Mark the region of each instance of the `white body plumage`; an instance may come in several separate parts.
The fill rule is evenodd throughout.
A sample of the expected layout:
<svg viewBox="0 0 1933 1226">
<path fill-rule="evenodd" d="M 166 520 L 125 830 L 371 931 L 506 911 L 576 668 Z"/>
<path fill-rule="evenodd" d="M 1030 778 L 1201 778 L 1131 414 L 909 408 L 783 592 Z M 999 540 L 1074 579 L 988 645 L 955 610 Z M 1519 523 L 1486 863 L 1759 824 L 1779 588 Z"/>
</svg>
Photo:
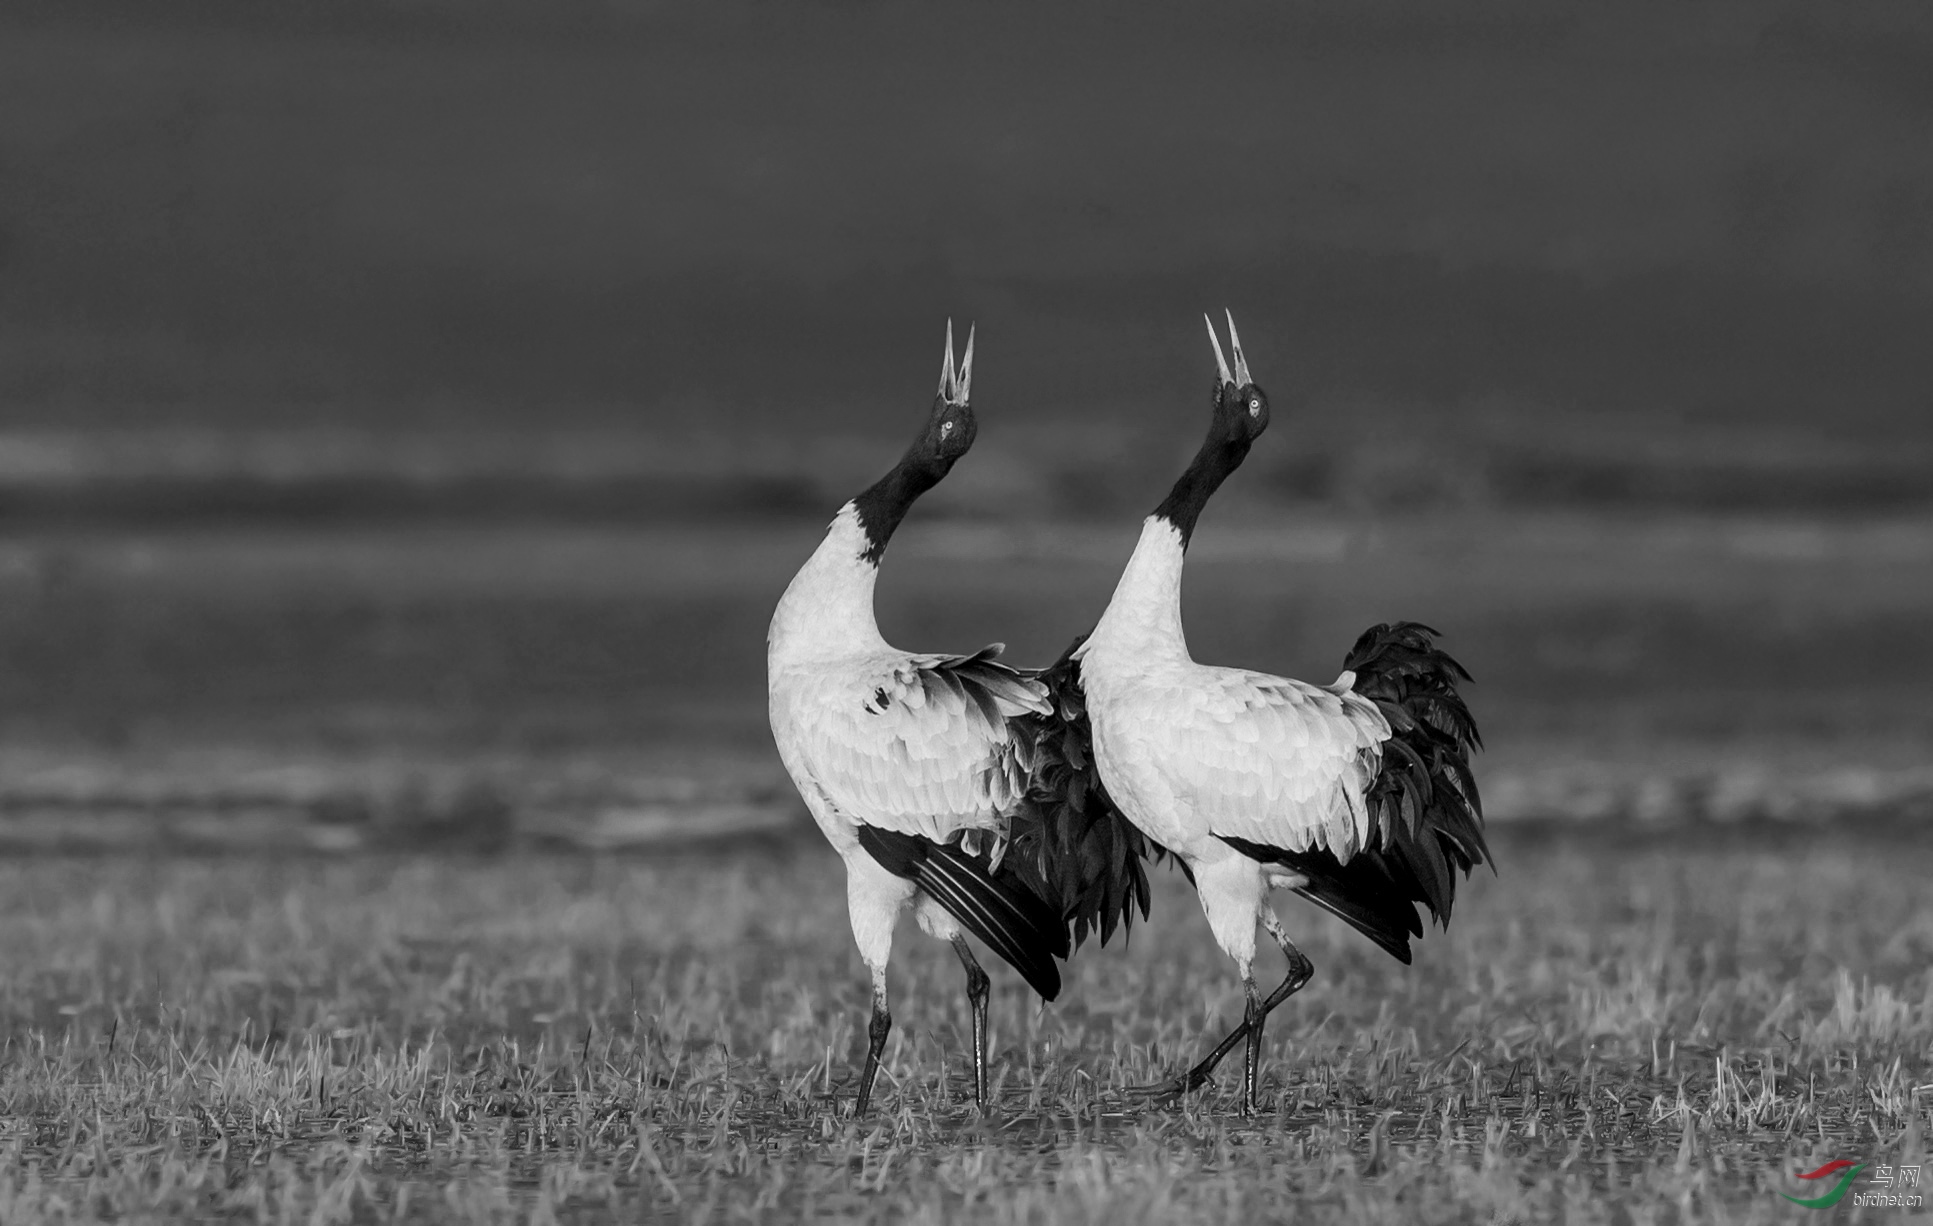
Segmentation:
<svg viewBox="0 0 1933 1226">
<path fill-rule="evenodd" d="M 780 757 L 817 823 L 847 864 L 850 918 L 859 952 L 877 980 L 884 975 L 896 914 L 911 904 L 924 931 L 945 940 L 959 935 L 959 924 L 910 881 L 887 872 L 858 843 L 861 824 L 944 843 L 965 832 L 985 831 L 997 852 L 1027 783 L 1005 718 L 1047 709 L 1044 686 L 1011 674 L 989 694 L 992 712 L 958 684 L 947 684 L 939 670 L 955 658 L 904 652 L 884 642 L 872 607 L 878 567 L 864 556 L 868 541 L 853 503 L 838 512 L 820 546 L 793 579 L 777 606 L 768 635 L 769 715 Z"/>
<path fill-rule="evenodd" d="M 1221 840 L 1224 835 L 1294 851 L 1325 849 L 1344 862 L 1363 848 L 1372 828 L 1364 798 L 1380 767 L 1382 746 L 1392 731 L 1377 705 L 1352 692 L 1352 673 L 1326 687 L 1245 670 L 1200 665 L 1189 657 L 1181 621 L 1179 595 L 1185 544 L 1176 525 L 1158 515 L 1149 517 L 1110 603 L 1078 655 L 1100 774 L 1127 819 L 1190 866 L 1215 937 L 1246 975 L 1255 953 L 1255 929 L 1268 888 L 1304 884 L 1286 868 L 1261 865 Z"/>
</svg>

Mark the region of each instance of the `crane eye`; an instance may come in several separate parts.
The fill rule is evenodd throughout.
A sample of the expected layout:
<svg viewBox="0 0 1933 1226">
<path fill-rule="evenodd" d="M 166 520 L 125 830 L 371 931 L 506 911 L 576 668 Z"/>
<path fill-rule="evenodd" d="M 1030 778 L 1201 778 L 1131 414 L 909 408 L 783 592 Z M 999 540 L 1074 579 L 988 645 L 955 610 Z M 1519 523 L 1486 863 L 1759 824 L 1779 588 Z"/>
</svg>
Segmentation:
<svg viewBox="0 0 1933 1226">
<path fill-rule="evenodd" d="M 951 421 L 942 422 L 941 433 L 944 436 L 950 434 L 954 428 L 955 423 Z"/>
<path fill-rule="evenodd" d="M 1249 402 L 1249 412 L 1251 416 L 1258 416 L 1260 411 L 1261 405 L 1259 398 L 1252 398 Z"/>
</svg>

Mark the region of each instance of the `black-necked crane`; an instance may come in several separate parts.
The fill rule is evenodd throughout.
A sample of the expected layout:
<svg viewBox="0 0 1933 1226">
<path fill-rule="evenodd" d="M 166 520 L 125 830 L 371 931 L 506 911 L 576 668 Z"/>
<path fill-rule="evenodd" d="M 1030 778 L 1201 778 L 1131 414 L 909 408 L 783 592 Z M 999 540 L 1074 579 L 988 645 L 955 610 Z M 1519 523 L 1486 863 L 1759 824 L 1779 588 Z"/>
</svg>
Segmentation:
<svg viewBox="0 0 1933 1226">
<path fill-rule="evenodd" d="M 1062 754 L 1069 737 L 1084 742 L 1086 729 L 1065 726 L 1057 686 L 1066 684 L 1072 665 L 1026 675 L 997 662 L 1001 644 L 961 656 L 911 653 L 887 644 L 875 620 L 874 593 L 881 557 L 899 522 L 919 496 L 942 480 L 975 440 L 977 425 L 969 404 L 973 333 L 956 372 L 950 321 L 940 387 L 925 425 L 891 472 L 839 509 L 824 538 L 779 600 L 768 634 L 769 716 L 779 754 L 811 813 L 846 865 L 850 927 L 873 984 L 868 1053 L 858 1087 L 855 1115 L 866 1111 L 891 1024 L 885 975 L 897 916 L 910 907 L 924 932 L 952 944 L 965 968 L 972 1032 L 975 1099 L 984 1110 L 988 1100 L 987 1009 L 990 984 L 964 935 L 971 933 L 1017 970 L 1042 999 L 1052 1001 L 1061 987 L 1056 960 L 1089 925 L 1105 935 L 1148 897 L 1138 847 L 1124 840 L 1105 805 L 1083 805 L 1086 765 Z"/>
<path fill-rule="evenodd" d="M 1236 964 L 1247 996 L 1244 1022 L 1195 1067 L 1153 1091 L 1179 1093 L 1200 1087 L 1236 1042 L 1247 1036 L 1243 1110 L 1255 1109 L 1263 1025 L 1269 1012 L 1307 983 L 1315 970 L 1268 903 L 1269 891 L 1284 887 L 1334 913 L 1406 964 L 1410 937 L 1423 935 L 1415 903 L 1447 926 L 1459 868 L 1466 874 L 1488 858 L 1470 757 L 1481 741 L 1456 685 L 1469 675 L 1433 642 L 1436 632 L 1415 623 L 1377 625 L 1358 638 L 1335 682 L 1323 686 L 1246 670 L 1198 664 L 1190 657 L 1181 624 L 1180 591 L 1185 551 L 1204 505 L 1269 424 L 1269 398 L 1252 380 L 1230 315 L 1231 373 L 1210 321 L 1217 366 L 1209 430 L 1200 451 L 1148 519 L 1104 614 L 1075 653 L 1101 782 L 1129 821 L 1179 859 L 1195 885 L 1214 938 Z M 1253 977 L 1259 921 L 1290 963 L 1287 977 L 1265 1000 Z"/>
</svg>

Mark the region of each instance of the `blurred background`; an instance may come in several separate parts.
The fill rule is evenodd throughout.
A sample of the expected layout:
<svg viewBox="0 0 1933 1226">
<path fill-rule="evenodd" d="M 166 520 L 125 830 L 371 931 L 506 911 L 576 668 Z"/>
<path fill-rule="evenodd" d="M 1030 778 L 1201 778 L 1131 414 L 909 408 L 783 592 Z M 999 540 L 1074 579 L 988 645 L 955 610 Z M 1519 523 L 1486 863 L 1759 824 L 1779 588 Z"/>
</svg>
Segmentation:
<svg viewBox="0 0 1933 1226">
<path fill-rule="evenodd" d="M 1206 517 L 1191 556 L 1186 616 L 1196 656 L 1329 681 L 1360 628 L 1403 616 L 1435 624 L 1479 679 L 1471 698 L 1492 747 L 1481 772 L 1494 817 L 1652 821 L 1933 811 L 1933 12 L 1916 0 L 1553 6 L 1535 3 L 1062 4 L 650 3 L 645 0 L 14 0 L 0 26 L 0 846 L 644 843 L 785 827 L 801 816 L 764 729 L 764 624 L 834 509 L 896 460 L 931 401 L 945 320 L 977 321 L 979 445 L 896 537 L 879 590 L 887 638 L 922 651 L 1008 642 L 1015 663 L 1046 664 L 1099 613 L 1138 527 L 1201 436 L 1212 364 L 1199 316 L 1232 307 L 1275 424 Z"/>
</svg>

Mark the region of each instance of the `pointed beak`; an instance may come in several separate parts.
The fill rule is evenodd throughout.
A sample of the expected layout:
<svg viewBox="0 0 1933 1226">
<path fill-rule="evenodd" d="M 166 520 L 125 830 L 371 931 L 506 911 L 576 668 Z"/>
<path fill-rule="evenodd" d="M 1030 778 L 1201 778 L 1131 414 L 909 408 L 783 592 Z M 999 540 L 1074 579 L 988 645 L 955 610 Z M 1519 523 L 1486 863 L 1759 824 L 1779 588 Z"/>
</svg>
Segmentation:
<svg viewBox="0 0 1933 1226">
<path fill-rule="evenodd" d="M 947 325 L 944 360 L 939 388 L 939 396 L 951 404 L 964 405 L 969 401 L 974 343 L 975 326 L 970 324 L 966 347 L 957 371 L 954 362 L 952 322 L 949 318 Z"/>
<path fill-rule="evenodd" d="M 1235 381 L 1238 387 L 1244 387 L 1252 383 L 1249 371 L 1231 312 L 1225 309 L 1230 335 L 1231 347 L 1235 364 Z"/>
<path fill-rule="evenodd" d="M 946 328 L 945 345 L 942 370 L 938 392 L 941 397 L 949 400 L 953 399 L 953 388 L 955 377 L 952 324 L 949 317 Z"/>
<path fill-rule="evenodd" d="M 1234 382 L 1226 362 L 1216 333 L 1210 318 L 1204 313 L 1204 321 L 1214 349 L 1220 379 L 1223 384 L 1228 384 Z"/>
<path fill-rule="evenodd" d="M 959 369 L 957 402 L 964 404 L 969 402 L 976 325 L 970 322 L 968 338 Z"/>
</svg>

